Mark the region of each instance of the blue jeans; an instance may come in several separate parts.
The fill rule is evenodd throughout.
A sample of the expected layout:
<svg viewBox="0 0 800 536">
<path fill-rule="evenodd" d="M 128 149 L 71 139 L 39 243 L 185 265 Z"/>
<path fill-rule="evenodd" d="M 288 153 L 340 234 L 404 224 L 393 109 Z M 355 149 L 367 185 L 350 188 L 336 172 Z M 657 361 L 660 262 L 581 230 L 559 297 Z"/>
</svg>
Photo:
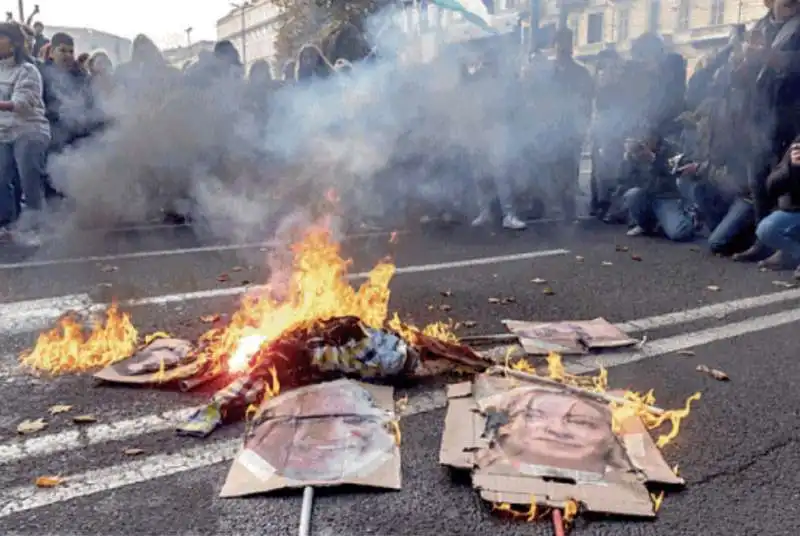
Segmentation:
<svg viewBox="0 0 800 536">
<path fill-rule="evenodd" d="M 735 240 L 746 232 L 755 228 L 755 210 L 753 204 L 740 197 L 736 197 L 731 201 L 725 198 L 716 186 L 707 180 L 679 179 L 678 184 L 680 190 L 685 199 L 696 206 L 711 232 L 708 239 L 709 248 L 714 253 L 722 253 L 727 251 L 733 244 Z"/>
<path fill-rule="evenodd" d="M 624 203 L 633 223 L 647 231 L 652 232 L 659 226 L 666 237 L 673 241 L 686 241 L 692 239 L 694 234 L 694 225 L 691 217 L 685 209 L 683 201 L 678 198 L 658 198 L 648 193 L 644 188 L 635 187 L 628 190 L 624 195 Z"/>
<path fill-rule="evenodd" d="M 44 187 L 46 180 L 46 157 L 48 145 L 48 140 L 38 137 L 22 136 L 13 142 L 0 144 L 0 225 L 7 225 L 17 220 L 20 215 L 20 198 L 24 194 L 26 206 L 30 211 L 38 211 L 43 208 L 44 200 Z"/>
<path fill-rule="evenodd" d="M 759 241 L 763 244 L 775 250 L 781 251 L 790 257 L 792 261 L 800 263 L 800 212 L 775 211 L 763 219 L 758 226 L 756 232 Z"/>
</svg>

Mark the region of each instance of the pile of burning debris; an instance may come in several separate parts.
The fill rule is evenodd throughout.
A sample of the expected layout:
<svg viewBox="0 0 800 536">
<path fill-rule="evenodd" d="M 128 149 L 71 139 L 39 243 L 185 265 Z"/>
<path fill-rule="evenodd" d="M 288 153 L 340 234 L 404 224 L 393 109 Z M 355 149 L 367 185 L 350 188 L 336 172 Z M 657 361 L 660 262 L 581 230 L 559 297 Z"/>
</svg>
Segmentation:
<svg viewBox="0 0 800 536">
<path fill-rule="evenodd" d="M 683 484 L 657 451 L 677 436 L 680 424 L 699 394 L 691 395 L 683 409 L 667 411 L 654 407 L 653 393 L 609 392 L 605 370 L 595 377 L 569 375 L 555 350 L 565 354 L 629 346 L 637 342 L 601 319 L 585 322 L 555 323 L 505 322 L 523 356 L 542 355 L 547 362 L 538 371 L 526 357 L 510 364 L 510 356 L 476 351 L 457 338 L 449 324 L 439 323 L 417 328 L 388 313 L 389 283 L 396 268 L 388 262 L 379 263 L 356 290 L 347 281 L 348 262 L 341 258 L 339 247 L 324 229 L 313 229 L 293 249 L 292 269 L 279 299 L 269 289 L 243 298 L 240 309 L 225 323 L 219 322 L 195 341 L 176 339 L 163 332 L 140 338 L 129 317 L 112 305 L 90 331 L 74 316 L 64 317 L 56 328 L 40 336 L 34 348 L 22 356 L 23 365 L 39 374 L 91 373 L 103 381 L 142 385 L 176 385 L 187 392 L 211 381 L 221 386 L 207 405 L 177 427 L 180 434 L 206 437 L 226 420 L 247 416 L 247 438 L 222 490 L 222 497 L 238 496 L 284 488 L 305 488 L 308 501 L 312 487 L 351 484 L 400 489 L 400 435 L 392 386 L 382 384 L 449 371 L 472 374 L 472 381 L 450 385 L 440 458 L 442 465 L 471 472 L 474 486 L 498 511 L 532 520 L 541 516 L 536 505 L 547 507 L 560 528 L 581 509 L 653 517 L 663 496 L 650 496 L 646 484 Z M 668 423 L 673 427 L 654 442 L 648 431 Z"/>
</svg>

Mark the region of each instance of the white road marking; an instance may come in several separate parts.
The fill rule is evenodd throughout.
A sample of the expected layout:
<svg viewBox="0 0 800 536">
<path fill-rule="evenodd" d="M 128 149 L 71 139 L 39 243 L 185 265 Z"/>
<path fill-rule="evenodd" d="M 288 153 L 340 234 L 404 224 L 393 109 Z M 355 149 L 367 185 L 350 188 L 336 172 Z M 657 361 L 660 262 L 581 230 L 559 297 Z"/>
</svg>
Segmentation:
<svg viewBox="0 0 800 536">
<path fill-rule="evenodd" d="M 570 362 L 566 367 L 570 373 L 579 374 L 595 371 L 602 367 L 609 368 L 625 365 L 646 359 L 709 344 L 715 342 L 790 324 L 800 320 L 800 309 L 789 310 L 763 316 L 754 317 L 746 320 L 711 328 L 647 342 L 642 349 L 634 352 L 613 353 L 589 356 Z"/>
<path fill-rule="evenodd" d="M 114 490 L 131 485 L 205 467 L 233 459 L 241 446 L 241 439 L 209 443 L 172 454 L 160 454 L 146 457 L 130 462 L 67 477 L 67 485 L 54 489 L 40 490 L 31 484 L 9 489 L 0 494 L 0 518 L 77 498 Z M 674 336 L 650 342 L 640 351 L 614 355 L 588 357 L 567 363 L 567 370 L 573 373 L 584 373 L 593 371 L 602 366 L 609 368 L 663 355 L 692 347 L 699 346 L 800 321 L 800 309 L 795 309 L 691 333 Z M 443 408 L 446 404 L 446 398 L 443 391 L 438 390 L 412 399 L 402 416 L 407 416 Z M 48 449 L 40 446 L 40 452 Z M 108 432 L 107 438 L 115 433 Z"/>
<path fill-rule="evenodd" d="M 0 518 L 58 503 L 176 474 L 213 465 L 233 459 L 243 444 L 241 438 L 223 441 L 208 443 L 172 454 L 161 454 L 145 457 L 129 462 L 68 477 L 64 486 L 53 489 L 40 490 L 32 484 L 6 490 L 0 493 Z M 434 394 L 426 394 L 413 398 L 401 415 L 405 417 L 443 407 L 446 403 L 446 397 L 443 390 Z"/>
<path fill-rule="evenodd" d="M 87 313 L 102 312 L 108 304 L 95 304 L 87 294 L 41 300 L 1 304 L 6 310 L 0 309 L 0 334 L 6 335 L 23 333 L 42 329 L 69 310 L 82 309 Z M 395 270 L 396 275 L 410 274 L 506 263 L 569 254 L 569 249 L 553 249 L 500 256 L 477 258 L 456 261 L 399 267 Z M 154 305 L 167 305 L 171 303 L 236 296 L 240 295 L 247 291 L 262 289 L 264 285 L 253 285 L 171 294 L 121 301 L 120 305 L 124 307 L 132 307 Z M 368 272 L 349 274 L 348 279 L 362 279 L 368 276 Z M 17 304 L 26 304 L 21 312 L 17 312 Z M 37 307 L 35 303 L 43 303 Z"/>
</svg>

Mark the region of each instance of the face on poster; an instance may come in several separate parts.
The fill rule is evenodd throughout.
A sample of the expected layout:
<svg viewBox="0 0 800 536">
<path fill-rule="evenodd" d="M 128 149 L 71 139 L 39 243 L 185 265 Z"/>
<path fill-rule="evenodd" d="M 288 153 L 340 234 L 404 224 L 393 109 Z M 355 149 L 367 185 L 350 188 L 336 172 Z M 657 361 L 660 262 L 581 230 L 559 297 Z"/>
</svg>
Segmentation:
<svg viewBox="0 0 800 536">
<path fill-rule="evenodd" d="M 352 382 L 332 382 L 288 393 L 276 398 L 265 421 L 257 427 L 247 443 L 247 448 L 254 452 L 274 469 L 276 474 L 295 482 L 333 482 L 371 473 L 383 464 L 394 451 L 396 439 L 390 429 L 389 414 L 377 406 L 371 394 L 361 386 Z"/>
<path fill-rule="evenodd" d="M 628 459 L 622 444 L 613 430 L 611 411 L 607 404 L 562 389 L 541 387 L 523 387 L 491 397 L 491 408 L 503 415 L 502 424 L 494 431 L 492 444 L 487 453 L 491 461 L 504 460 L 522 473 L 534 475 L 548 475 L 569 477 L 575 480 L 595 480 L 601 478 L 611 471 L 628 471 L 633 469 Z"/>
</svg>

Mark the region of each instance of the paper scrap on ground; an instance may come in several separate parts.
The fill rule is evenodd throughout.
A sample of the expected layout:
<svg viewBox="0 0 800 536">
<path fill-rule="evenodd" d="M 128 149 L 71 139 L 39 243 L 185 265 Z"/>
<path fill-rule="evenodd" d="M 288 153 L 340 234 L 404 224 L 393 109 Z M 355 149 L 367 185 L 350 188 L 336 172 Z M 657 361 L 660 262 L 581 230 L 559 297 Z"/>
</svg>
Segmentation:
<svg viewBox="0 0 800 536">
<path fill-rule="evenodd" d="M 602 317 L 588 321 L 534 322 L 507 320 L 503 320 L 504 325 L 519 338 L 520 342 L 527 353 L 533 355 L 547 355 L 552 352 L 564 355 L 577 355 L 584 354 L 591 350 L 621 348 L 634 345 L 638 342 L 626 334 Z"/>
</svg>

